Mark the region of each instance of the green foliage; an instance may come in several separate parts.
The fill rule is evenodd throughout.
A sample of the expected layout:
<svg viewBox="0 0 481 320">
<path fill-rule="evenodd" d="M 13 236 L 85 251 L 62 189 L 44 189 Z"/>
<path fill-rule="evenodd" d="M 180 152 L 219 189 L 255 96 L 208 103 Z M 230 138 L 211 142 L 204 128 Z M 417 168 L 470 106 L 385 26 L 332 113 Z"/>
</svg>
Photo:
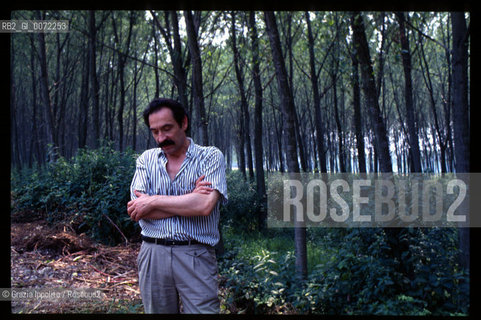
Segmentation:
<svg viewBox="0 0 481 320">
<path fill-rule="evenodd" d="M 226 289 L 222 303 L 225 310 L 240 310 L 247 313 L 278 313 L 285 312 L 333 314 L 426 315 L 454 315 L 467 314 L 469 306 L 469 276 L 457 264 L 458 233 L 455 228 L 406 228 L 400 233 L 401 241 L 409 247 L 409 252 L 403 252 L 400 261 L 391 251 L 384 228 L 310 228 L 307 237 L 308 267 L 309 274 L 305 282 L 296 279 L 293 229 L 269 229 L 261 233 L 257 231 L 257 217 L 259 206 L 254 184 L 244 180 L 240 172 L 234 171 L 227 174 L 229 202 L 222 210 L 221 223 L 225 244 L 225 253 L 219 260 L 219 270 L 223 280 L 221 286 Z M 96 150 L 82 150 L 71 160 L 61 158 L 45 167 L 13 171 L 11 179 L 12 215 L 40 213 L 52 223 L 63 221 L 70 223 L 78 232 L 86 232 L 95 239 L 106 243 L 115 244 L 124 240 L 117 228 L 128 238 L 138 233 L 138 225 L 130 220 L 126 212 L 126 204 L 129 200 L 129 187 L 135 168 L 135 155 L 131 150 L 120 154 L 107 145 Z M 401 263 L 411 267 L 412 274 L 401 274 L 399 267 Z"/>
<path fill-rule="evenodd" d="M 295 260 L 293 246 L 287 237 L 273 234 L 270 238 L 259 234 L 251 234 L 245 238 L 237 232 L 232 231 L 226 233 L 225 238 L 226 254 L 219 260 L 220 273 L 226 280 L 224 284 L 229 290 L 229 294 L 226 299 L 225 304 L 234 304 L 248 313 L 265 313 L 277 306 L 283 306 L 287 300 L 288 287 L 295 286 Z"/>
<path fill-rule="evenodd" d="M 130 198 L 129 188 L 135 169 L 135 154 L 130 150 L 123 153 L 114 150 L 111 145 L 107 144 L 97 150 L 81 149 L 76 156 L 69 160 L 60 158 L 55 162 L 43 167 L 12 172 L 11 186 L 12 194 L 12 215 L 27 211 L 41 213 L 51 223 L 62 221 L 69 223 L 79 232 L 86 232 L 96 240 L 109 244 L 115 244 L 124 240 L 117 228 L 128 238 L 138 232 L 138 226 L 130 220 L 126 212 L 126 205 Z"/>
<path fill-rule="evenodd" d="M 304 282 L 296 281 L 293 236 L 282 230 L 263 235 L 259 233 L 246 235 L 232 230 L 225 233 L 226 254 L 220 259 L 220 272 L 229 291 L 224 304 L 232 305 L 246 313 L 277 313 L 282 307 L 294 309 L 297 313 L 403 315 L 444 315 L 467 314 L 469 303 L 469 276 L 459 270 L 456 261 L 457 250 L 453 246 L 456 242 L 457 233 L 455 229 L 428 229 L 408 230 L 405 236 L 409 243 L 411 255 L 406 263 L 414 265 L 414 273 L 412 277 L 399 273 L 396 268 L 399 262 L 392 258 L 383 228 L 360 228 L 358 229 L 326 229 L 310 230 L 316 235 L 309 237 L 307 245 L 309 259 L 320 263 L 314 266 L 310 263 L 308 279 Z"/>
<path fill-rule="evenodd" d="M 400 233 L 400 242 L 407 245 L 409 252 L 402 253 L 400 261 L 393 253 L 387 241 L 388 237 L 383 228 L 310 228 L 307 233 L 308 277 L 304 282 L 296 280 L 293 229 L 269 229 L 261 233 L 256 230 L 258 204 L 253 184 L 244 181 L 239 171 L 228 173 L 229 205 L 223 208 L 223 222 L 225 253 L 219 260 L 220 272 L 228 292 L 223 302 L 225 310 L 239 310 L 244 313 L 277 313 L 287 309 L 302 313 L 339 314 L 416 315 L 444 315 L 467 314 L 469 305 L 469 277 L 457 264 L 458 231 L 453 228 L 404 228 Z M 399 271 L 400 263 L 411 268 L 413 274 L 405 274 Z M 277 180 L 271 175 L 269 183 Z"/>
<path fill-rule="evenodd" d="M 254 185 L 244 180 L 244 179 L 240 171 L 237 170 L 226 173 L 226 178 L 228 189 L 228 201 L 227 205 L 221 208 L 221 226 L 234 226 L 238 232 L 250 232 L 257 229 L 258 223 L 257 216 L 260 204 Z"/>
</svg>

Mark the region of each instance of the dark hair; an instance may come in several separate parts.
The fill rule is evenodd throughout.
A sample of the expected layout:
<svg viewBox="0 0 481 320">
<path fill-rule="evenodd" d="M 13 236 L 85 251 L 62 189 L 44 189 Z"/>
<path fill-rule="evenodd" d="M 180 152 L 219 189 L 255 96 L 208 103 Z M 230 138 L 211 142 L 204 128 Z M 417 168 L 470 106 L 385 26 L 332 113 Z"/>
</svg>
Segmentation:
<svg viewBox="0 0 481 320">
<path fill-rule="evenodd" d="M 151 101 L 147 108 L 143 112 L 144 121 L 148 128 L 150 127 L 149 120 L 149 115 L 165 107 L 171 110 L 174 118 L 181 128 L 185 116 L 187 116 L 188 124 L 186 131 L 188 133 L 190 125 L 189 117 L 183 105 L 176 101 L 172 99 L 164 98 L 156 98 Z"/>
</svg>

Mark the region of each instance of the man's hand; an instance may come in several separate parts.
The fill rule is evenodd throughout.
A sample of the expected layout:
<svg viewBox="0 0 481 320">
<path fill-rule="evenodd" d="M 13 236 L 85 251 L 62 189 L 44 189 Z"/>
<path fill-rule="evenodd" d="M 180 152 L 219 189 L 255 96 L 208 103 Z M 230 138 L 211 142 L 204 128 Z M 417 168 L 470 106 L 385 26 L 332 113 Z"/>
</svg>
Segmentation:
<svg viewBox="0 0 481 320">
<path fill-rule="evenodd" d="M 128 202 L 127 207 L 127 211 L 132 220 L 137 221 L 141 219 L 152 210 L 151 204 L 154 199 L 154 197 L 140 192 L 134 189 L 134 193 L 137 197 L 137 199 L 132 200 Z"/>
<path fill-rule="evenodd" d="M 134 193 L 138 198 L 128 202 L 127 207 L 127 211 L 132 220 L 137 222 L 141 219 L 146 218 L 160 219 L 167 218 L 174 215 L 159 210 L 155 206 L 155 202 L 159 196 L 150 196 L 147 194 L 142 193 L 134 189 Z M 195 188 L 192 193 L 202 194 L 207 195 L 214 191 L 214 189 L 210 187 L 211 183 L 206 181 L 201 181 L 206 177 L 203 175 L 197 179 Z"/>
<path fill-rule="evenodd" d="M 205 175 L 201 175 L 196 181 L 196 186 L 192 193 L 208 194 L 215 190 L 214 189 L 210 187 L 211 183 L 206 181 L 202 181 L 205 177 Z"/>
</svg>

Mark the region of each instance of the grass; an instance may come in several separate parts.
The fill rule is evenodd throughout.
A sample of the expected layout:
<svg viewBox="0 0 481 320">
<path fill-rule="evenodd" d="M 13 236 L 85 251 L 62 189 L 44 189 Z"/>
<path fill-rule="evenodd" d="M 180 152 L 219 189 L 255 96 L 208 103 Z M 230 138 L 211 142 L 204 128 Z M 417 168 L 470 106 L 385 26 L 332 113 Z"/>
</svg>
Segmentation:
<svg viewBox="0 0 481 320">
<path fill-rule="evenodd" d="M 279 258 L 289 253 L 293 255 L 295 251 L 294 234 L 292 229 L 267 230 L 264 234 L 258 231 L 254 231 L 248 234 L 242 233 L 236 233 L 233 229 L 225 230 L 223 235 L 225 244 L 225 250 L 227 254 L 231 253 L 235 253 L 236 259 L 243 260 L 249 260 L 250 258 L 268 253 L 275 258 Z M 322 240 L 326 237 L 320 236 L 311 237 L 307 241 L 306 245 L 307 253 L 307 263 L 308 273 L 311 273 L 317 265 L 324 264 L 328 261 L 336 258 L 338 252 L 337 248 L 327 245 L 328 242 Z"/>
<path fill-rule="evenodd" d="M 230 229 L 223 232 L 225 247 L 225 254 L 219 258 L 219 268 L 221 279 L 223 279 L 221 295 L 221 313 L 274 314 L 298 314 L 304 312 L 297 309 L 295 296 L 302 294 L 302 282 L 297 281 L 295 275 L 295 246 L 293 229 L 269 229 L 264 232 L 252 231 L 247 233 L 239 232 Z M 309 235 L 306 244 L 308 263 L 308 276 L 321 265 L 334 258 L 338 251 L 337 248 L 328 246 L 329 233 L 317 230 L 313 232 L 316 236 Z"/>
</svg>

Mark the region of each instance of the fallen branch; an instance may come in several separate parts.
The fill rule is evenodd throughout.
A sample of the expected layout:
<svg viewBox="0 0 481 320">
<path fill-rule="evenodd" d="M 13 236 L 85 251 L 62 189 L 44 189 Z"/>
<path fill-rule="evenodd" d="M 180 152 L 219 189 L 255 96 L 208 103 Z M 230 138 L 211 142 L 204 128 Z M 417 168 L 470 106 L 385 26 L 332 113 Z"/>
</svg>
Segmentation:
<svg viewBox="0 0 481 320">
<path fill-rule="evenodd" d="M 95 266 L 91 265 L 92 268 L 99 273 L 105 276 L 110 277 L 110 274 L 105 273 L 97 269 Z"/>
<path fill-rule="evenodd" d="M 124 239 L 125 240 L 125 244 L 128 245 L 129 242 L 125 235 L 123 233 L 117 225 L 105 214 L 102 215 L 106 218 L 107 218 L 108 221 L 117 229 Z"/>
</svg>

